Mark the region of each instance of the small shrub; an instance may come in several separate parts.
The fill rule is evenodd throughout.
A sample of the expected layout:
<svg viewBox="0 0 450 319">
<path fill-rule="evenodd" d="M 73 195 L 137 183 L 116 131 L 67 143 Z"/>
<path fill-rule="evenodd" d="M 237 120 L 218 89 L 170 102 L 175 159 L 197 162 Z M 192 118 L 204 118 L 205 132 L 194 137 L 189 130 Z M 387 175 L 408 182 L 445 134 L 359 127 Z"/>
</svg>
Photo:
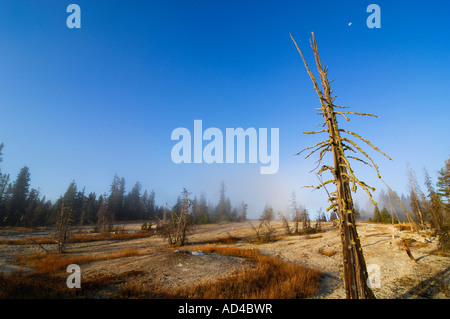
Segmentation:
<svg viewBox="0 0 450 319">
<path fill-rule="evenodd" d="M 320 250 L 318 250 L 320 254 L 326 256 L 330 257 L 335 255 L 336 253 L 337 252 L 333 249 L 322 247 L 320 248 L 318 249 Z"/>
<path fill-rule="evenodd" d="M 145 222 L 141 225 L 141 231 L 150 231 L 152 227 L 152 223 L 150 221 L 149 223 Z"/>
<path fill-rule="evenodd" d="M 251 228 L 252 228 L 255 234 L 255 238 L 254 242 L 259 243 L 265 243 L 272 242 L 276 240 L 276 232 L 275 228 L 271 225 L 270 221 L 266 220 L 262 220 L 257 227 L 251 224 Z"/>
</svg>

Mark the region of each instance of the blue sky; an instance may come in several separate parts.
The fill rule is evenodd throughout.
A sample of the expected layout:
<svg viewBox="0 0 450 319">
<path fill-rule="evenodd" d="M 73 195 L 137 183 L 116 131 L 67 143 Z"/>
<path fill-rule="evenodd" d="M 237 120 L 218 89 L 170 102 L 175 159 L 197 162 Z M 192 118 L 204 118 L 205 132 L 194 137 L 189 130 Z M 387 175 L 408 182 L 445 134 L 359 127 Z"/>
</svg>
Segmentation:
<svg viewBox="0 0 450 319">
<path fill-rule="evenodd" d="M 212 202 L 217 201 L 220 182 L 224 179 L 232 202 L 247 201 L 251 218 L 258 216 L 266 202 L 281 210 L 288 205 L 291 192 L 295 190 L 298 198 L 314 213 L 320 207 L 327 208 L 325 192 L 301 188 L 317 181 L 310 171 L 315 165 L 314 160 L 292 155 L 303 148 L 316 144 L 318 138 L 300 132 L 313 130 L 321 120 L 314 109 L 319 101 L 289 34 L 293 35 L 312 68 L 315 64 L 309 45 L 311 30 L 315 32 L 323 64 L 328 66 L 337 104 L 350 106 L 351 110 L 378 114 L 378 118 L 355 118 L 342 124 L 370 140 L 392 157 L 393 162 L 371 151 L 385 181 L 399 193 L 407 191 L 407 164 L 413 167 L 420 182 L 424 166 L 434 176 L 450 155 L 449 136 L 450 103 L 448 98 L 450 42 L 448 22 L 449 3 L 439 1 L 234 1 L 57 1 L 5 0 L 0 3 L 0 141 L 5 144 L 2 171 L 10 173 L 13 179 L 25 164 L 30 168 L 33 187 L 52 200 L 63 194 L 72 179 L 81 188 L 100 194 L 107 192 L 115 174 L 125 178 L 129 191 L 137 180 L 147 189 L 155 191 L 158 204 L 172 204 L 184 186 L 196 195 L 203 191 Z M 169 138 L 176 127 L 193 128 L 194 119 L 202 119 L 204 128 L 276 128 L 280 129 L 280 168 L 276 175 L 259 174 L 260 164 L 174 164 L 169 155 L 175 142 Z M 373 2 L 381 7 L 381 29 L 368 29 L 366 7 Z M 81 7 L 81 29 L 68 29 L 66 8 L 73 2 Z M 379 189 L 384 188 L 373 170 L 355 165 L 357 174 L 369 184 Z M 367 199 L 359 190 L 355 197 L 364 205 Z"/>
</svg>

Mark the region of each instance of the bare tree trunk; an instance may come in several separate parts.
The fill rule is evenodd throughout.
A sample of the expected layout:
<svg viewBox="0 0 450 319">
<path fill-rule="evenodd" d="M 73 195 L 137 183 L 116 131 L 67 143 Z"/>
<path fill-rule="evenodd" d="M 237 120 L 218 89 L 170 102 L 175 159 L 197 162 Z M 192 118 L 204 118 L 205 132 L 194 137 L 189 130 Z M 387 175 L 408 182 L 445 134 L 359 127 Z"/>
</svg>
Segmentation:
<svg viewBox="0 0 450 319">
<path fill-rule="evenodd" d="M 414 201 L 415 201 L 420 219 L 420 227 L 421 225 L 422 229 L 425 229 L 425 226 L 422 212 L 420 206 L 419 201 L 419 197 L 418 197 L 415 185 L 414 178 L 411 171 L 410 167 L 408 167 L 410 176 L 411 182 L 415 196 L 416 197 Z"/>
<path fill-rule="evenodd" d="M 412 261 L 416 262 L 416 261 L 408 247 L 405 241 L 403 240 L 402 239 L 402 243 L 406 252 L 408 256 Z"/>
<path fill-rule="evenodd" d="M 189 198 L 189 193 L 185 188 L 182 193 L 183 199 L 181 206 L 181 211 L 179 215 L 173 210 L 169 213 L 167 220 L 165 215 L 162 220 L 158 218 L 160 226 L 159 227 L 160 231 L 164 238 L 168 241 L 169 245 L 183 245 L 186 243 L 189 230 L 192 220 L 189 214 L 189 209 L 193 202 Z"/>
<path fill-rule="evenodd" d="M 339 214 L 344 267 L 344 278 L 347 298 L 352 299 L 366 299 L 375 297 L 372 291 L 367 284 L 368 274 L 359 239 L 356 228 L 354 209 L 353 203 L 350 191 L 349 180 L 344 176 L 348 174 L 344 160 L 344 152 L 341 138 L 337 123 L 332 101 L 330 85 L 328 80 L 326 71 L 322 67 L 314 35 L 313 33 L 313 45 L 314 53 L 323 88 L 323 92 L 326 105 L 325 109 L 326 123 L 331 143 L 334 165 L 335 179 L 336 183 Z"/>
<path fill-rule="evenodd" d="M 411 216 L 408 212 L 405 207 L 401 201 L 392 189 L 382 180 L 382 181 L 397 200 L 401 206 L 405 213 L 410 224 L 411 231 L 416 230 L 419 236 L 421 236 L 420 232 L 420 228 L 415 222 Z"/>
<path fill-rule="evenodd" d="M 347 299 L 364 299 L 375 298 L 374 294 L 368 285 L 368 274 L 358 234 L 356 228 L 354 207 L 351 195 L 350 179 L 361 186 L 367 191 L 367 186 L 356 178 L 353 174 L 344 153 L 344 146 L 343 141 L 351 142 L 350 140 L 341 138 L 340 134 L 341 130 L 338 127 L 336 114 L 340 114 L 345 117 L 344 112 L 339 112 L 334 110 L 333 99 L 331 95 L 330 83 L 327 78 L 327 69 L 322 67 L 314 34 L 313 32 L 311 46 L 313 50 L 317 67 L 320 77 L 323 91 L 321 91 L 300 50 L 294 40 L 291 36 L 301 56 L 313 83 L 322 105 L 321 109 L 325 122 L 326 130 L 311 133 L 317 133 L 328 132 L 328 140 L 318 143 L 315 150 L 310 153 L 310 155 L 316 151 L 322 149 L 319 161 L 319 166 L 325 152 L 332 151 L 334 168 L 324 165 L 320 171 L 329 170 L 333 175 L 333 179 L 321 184 L 318 188 L 325 186 L 327 183 L 332 182 L 336 185 L 336 190 L 333 207 L 337 206 L 340 223 L 340 235 L 342 244 L 343 266 L 343 276 Z M 345 131 L 345 132 L 356 136 L 360 138 L 356 133 Z M 352 143 L 355 148 L 360 149 L 356 144 Z M 368 141 L 364 141 L 373 147 Z"/>
<path fill-rule="evenodd" d="M 55 232 L 54 237 L 57 244 L 58 253 L 63 253 L 66 245 L 70 236 L 69 230 L 71 219 L 72 209 L 64 207 L 64 200 L 62 200 L 61 210 L 57 218 L 55 226 Z"/>
<path fill-rule="evenodd" d="M 390 193 L 388 193 L 388 197 L 389 201 L 390 211 L 392 223 L 392 239 L 394 242 L 395 236 L 395 232 L 394 219 L 392 207 L 390 195 Z"/>
</svg>

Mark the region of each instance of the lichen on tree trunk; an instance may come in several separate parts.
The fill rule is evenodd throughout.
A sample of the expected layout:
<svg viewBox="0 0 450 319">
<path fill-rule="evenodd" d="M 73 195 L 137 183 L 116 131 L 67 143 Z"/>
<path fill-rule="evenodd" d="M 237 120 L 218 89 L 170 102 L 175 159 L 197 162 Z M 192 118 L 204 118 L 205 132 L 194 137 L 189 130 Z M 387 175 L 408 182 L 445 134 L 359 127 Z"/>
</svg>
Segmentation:
<svg viewBox="0 0 450 319">
<path fill-rule="evenodd" d="M 313 50 L 322 86 L 321 90 L 302 53 L 292 36 L 291 36 L 302 58 L 307 71 L 313 82 L 314 88 L 318 95 L 321 103 L 320 111 L 325 121 L 321 123 L 323 130 L 303 133 L 310 134 L 328 133 L 329 138 L 299 152 L 299 154 L 306 150 L 312 150 L 306 157 L 307 158 L 320 150 L 317 168 L 319 167 L 326 153 L 331 152 L 333 159 L 333 166 L 323 165 L 318 172 L 318 176 L 326 172 L 332 173 L 332 179 L 322 182 L 317 186 L 309 186 L 318 189 L 330 183 L 336 184 L 336 191 L 330 194 L 329 200 L 332 204 L 327 210 L 337 210 L 340 223 L 340 233 L 342 245 L 343 267 L 343 278 L 347 299 L 363 299 L 376 298 L 368 283 L 368 273 L 356 227 L 355 214 L 351 192 L 356 190 L 357 186 L 361 186 L 368 194 L 373 202 L 371 193 L 374 189 L 357 178 L 352 170 L 349 159 L 357 160 L 375 168 L 380 178 L 377 165 L 356 143 L 349 138 L 340 136 L 342 132 L 357 138 L 385 156 L 389 157 L 368 141 L 357 134 L 347 130 L 339 129 L 336 115 L 340 115 L 349 121 L 347 115 L 376 116 L 371 114 L 354 112 L 338 111 L 334 108 L 347 108 L 340 106 L 334 105 L 334 99 L 331 95 L 332 91 L 327 76 L 327 68 L 323 68 L 321 62 L 315 37 L 313 32 L 311 46 Z M 359 152 L 373 164 L 371 165 L 357 156 L 345 156 L 345 149 L 355 153 Z"/>
</svg>

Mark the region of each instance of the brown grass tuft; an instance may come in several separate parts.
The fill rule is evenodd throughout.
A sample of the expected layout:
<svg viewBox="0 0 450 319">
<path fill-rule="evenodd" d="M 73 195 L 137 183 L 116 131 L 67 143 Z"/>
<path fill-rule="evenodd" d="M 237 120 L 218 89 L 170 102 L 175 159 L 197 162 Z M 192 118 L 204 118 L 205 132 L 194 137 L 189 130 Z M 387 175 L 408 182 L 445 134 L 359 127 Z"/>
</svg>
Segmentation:
<svg viewBox="0 0 450 319">
<path fill-rule="evenodd" d="M 135 249 L 125 249 L 125 250 L 102 255 L 90 256 L 85 255 L 75 256 L 71 256 L 66 254 L 50 253 L 43 254 L 21 255 L 17 256 L 17 261 L 37 270 L 41 274 L 49 273 L 66 269 L 69 264 L 81 264 L 94 261 L 101 261 L 106 260 L 140 255 L 139 251 Z"/>
<path fill-rule="evenodd" d="M 242 238 L 230 235 L 228 235 L 226 236 L 220 237 L 215 239 L 211 241 L 211 243 L 224 244 L 233 244 L 241 240 L 242 240 Z"/>
<path fill-rule="evenodd" d="M 232 247 L 207 246 L 194 248 L 203 252 L 230 255 L 249 259 L 254 261 L 253 267 L 238 272 L 226 278 L 222 278 L 215 281 L 206 281 L 191 287 L 182 287 L 175 289 L 169 289 L 156 285 L 150 286 L 128 285 L 120 289 L 117 298 L 179 298 L 212 299 L 281 299 L 304 298 L 317 294 L 320 286 L 321 273 L 315 270 L 285 262 L 274 257 L 260 255 L 257 249 L 248 250 Z"/>
<path fill-rule="evenodd" d="M 402 241 L 399 242 L 398 245 L 403 247 L 403 242 L 405 242 L 408 247 L 426 247 L 427 245 L 426 243 L 420 242 L 412 238 L 403 238 Z"/>
<path fill-rule="evenodd" d="M 110 233 L 96 233 L 82 234 L 72 233 L 68 243 L 81 243 L 97 241 L 112 240 L 130 240 L 134 239 L 150 237 L 154 236 L 154 233 L 147 231 L 139 231 L 131 233 L 122 232 Z M 0 239 L 0 244 L 11 245 L 19 245 L 38 244 L 55 244 L 56 242 L 54 237 L 50 236 L 35 236 L 31 237 L 27 237 L 16 239 Z"/>
<path fill-rule="evenodd" d="M 320 250 L 318 250 L 320 254 L 326 256 L 330 257 L 335 255 L 336 253 L 337 252 L 333 249 L 322 247 L 320 248 L 318 249 Z"/>
<path fill-rule="evenodd" d="M 410 231 L 411 229 L 411 225 L 406 223 L 404 224 L 397 224 L 393 226 L 400 231 Z"/>
<path fill-rule="evenodd" d="M 7 274 L 3 273 L 0 273 L 0 299 L 20 298 L 22 299 L 27 298 L 66 298 L 75 296 L 74 291 L 69 290 L 65 284 L 66 282 L 55 277 L 52 277 L 40 274 L 35 274 L 27 275 L 20 271 Z"/>
<path fill-rule="evenodd" d="M 40 299 L 49 298 L 53 299 L 68 298 L 78 298 L 95 297 L 98 291 L 108 286 L 117 284 L 129 277 L 136 276 L 142 273 L 141 271 L 132 271 L 116 276 L 106 275 L 88 279 L 82 280 L 81 289 L 69 289 L 66 284 L 66 277 L 62 275 L 35 273 L 27 274 L 21 271 L 17 271 L 8 274 L 0 273 L 0 299 Z"/>
</svg>

